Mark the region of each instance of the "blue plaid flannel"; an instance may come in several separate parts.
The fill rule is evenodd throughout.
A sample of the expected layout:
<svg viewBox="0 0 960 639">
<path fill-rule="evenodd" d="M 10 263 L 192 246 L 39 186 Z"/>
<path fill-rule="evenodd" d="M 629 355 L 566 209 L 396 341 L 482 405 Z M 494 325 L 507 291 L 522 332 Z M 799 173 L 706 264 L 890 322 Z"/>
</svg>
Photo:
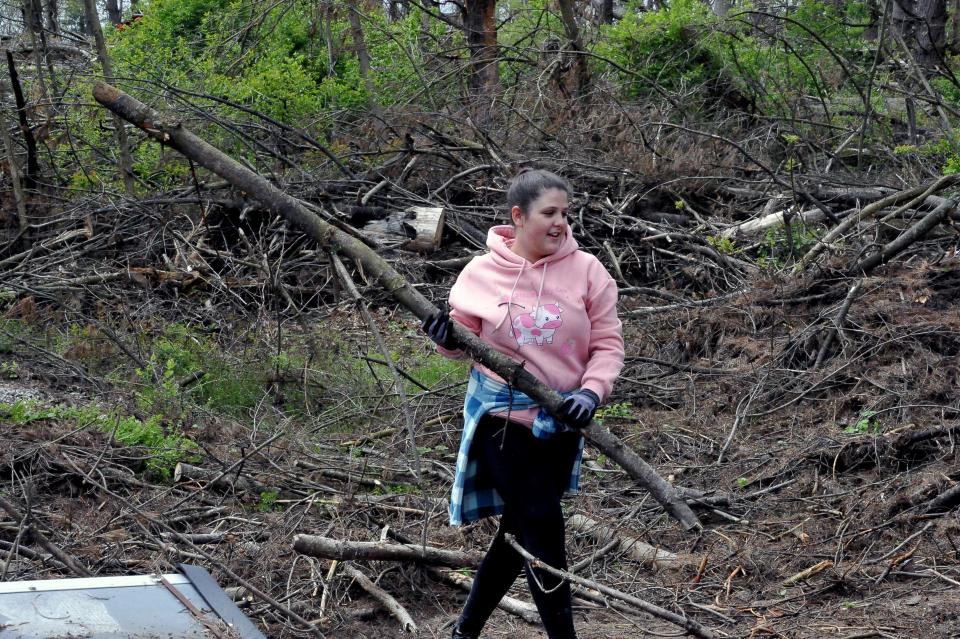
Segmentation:
<svg viewBox="0 0 960 639">
<path fill-rule="evenodd" d="M 464 427 L 456 464 L 456 472 L 450 502 L 450 525 L 459 525 L 472 522 L 488 516 L 502 514 L 504 502 L 495 487 L 478 477 L 478 460 L 471 453 L 471 447 L 476 428 L 482 416 L 490 412 L 498 412 L 508 408 L 523 410 L 538 406 L 535 400 L 503 383 L 484 375 L 475 368 L 471 370 L 464 406 Z M 565 426 L 541 408 L 533 424 L 533 434 L 540 439 L 548 439 L 559 431 L 567 430 Z M 573 465 L 568 491 L 575 494 L 579 489 L 579 478 L 583 447 L 583 438 L 581 438 L 579 450 Z"/>
</svg>

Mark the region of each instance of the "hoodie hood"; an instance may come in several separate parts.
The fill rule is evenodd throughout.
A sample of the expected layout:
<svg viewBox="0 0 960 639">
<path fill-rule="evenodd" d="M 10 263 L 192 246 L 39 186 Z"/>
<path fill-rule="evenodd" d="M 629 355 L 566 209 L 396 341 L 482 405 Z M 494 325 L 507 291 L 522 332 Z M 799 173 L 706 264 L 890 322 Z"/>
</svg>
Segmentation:
<svg viewBox="0 0 960 639">
<path fill-rule="evenodd" d="M 562 243 L 556 252 L 542 258 L 531 265 L 527 260 L 511 250 L 512 245 L 516 241 L 515 228 L 510 225 L 499 225 L 491 228 L 488 233 L 487 244 L 495 263 L 500 267 L 508 271 L 516 271 L 516 277 L 507 300 L 504 306 L 504 314 L 495 327 L 496 331 L 509 319 L 513 321 L 511 311 L 516 290 L 526 269 L 540 269 L 539 285 L 536 292 L 536 302 L 533 309 L 539 308 L 542 294 L 547 277 L 548 266 L 552 263 L 557 262 L 577 251 L 578 245 L 572 236 L 569 226 L 566 228 Z"/>
<path fill-rule="evenodd" d="M 515 228 L 511 225 L 500 225 L 489 228 L 486 244 L 497 263 L 505 268 L 518 269 L 522 270 L 527 265 L 537 268 L 543 265 L 560 260 L 577 251 L 579 247 L 571 233 L 569 224 L 566 228 L 562 244 L 555 253 L 544 257 L 531 265 L 526 259 L 510 250 L 516 239 Z"/>
</svg>

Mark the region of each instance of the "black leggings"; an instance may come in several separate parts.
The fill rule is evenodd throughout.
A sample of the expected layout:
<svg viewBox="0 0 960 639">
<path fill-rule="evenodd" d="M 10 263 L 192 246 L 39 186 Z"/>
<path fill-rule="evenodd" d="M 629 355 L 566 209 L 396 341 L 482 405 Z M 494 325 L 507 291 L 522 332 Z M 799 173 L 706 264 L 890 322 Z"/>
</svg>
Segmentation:
<svg viewBox="0 0 960 639">
<path fill-rule="evenodd" d="M 571 470 L 579 447 L 580 433 L 561 433 L 548 440 L 534 438 L 531 428 L 486 415 L 478 424 L 472 445 L 479 458 L 480 471 L 489 477 L 506 504 L 496 536 L 478 570 L 469 596 L 458 623 L 461 630 L 469 636 L 476 636 L 525 565 L 523 558 L 504 540 L 505 533 L 513 534 L 521 545 L 534 556 L 552 566 L 566 569 L 564 523 L 560 500 L 569 483 Z M 526 569 L 528 583 L 549 639 L 575 639 L 569 584 L 543 571 Z"/>
</svg>

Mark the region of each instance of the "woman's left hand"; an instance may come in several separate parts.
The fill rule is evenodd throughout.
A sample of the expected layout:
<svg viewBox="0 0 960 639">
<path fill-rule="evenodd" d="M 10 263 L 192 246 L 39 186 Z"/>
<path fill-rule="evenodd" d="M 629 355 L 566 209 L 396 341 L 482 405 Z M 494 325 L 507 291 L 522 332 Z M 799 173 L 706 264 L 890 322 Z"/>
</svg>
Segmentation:
<svg viewBox="0 0 960 639">
<path fill-rule="evenodd" d="M 563 400 L 558 411 L 558 417 L 571 428 L 582 429 L 589 425 L 595 413 L 600 401 L 596 393 L 588 389 L 581 388 Z"/>
</svg>

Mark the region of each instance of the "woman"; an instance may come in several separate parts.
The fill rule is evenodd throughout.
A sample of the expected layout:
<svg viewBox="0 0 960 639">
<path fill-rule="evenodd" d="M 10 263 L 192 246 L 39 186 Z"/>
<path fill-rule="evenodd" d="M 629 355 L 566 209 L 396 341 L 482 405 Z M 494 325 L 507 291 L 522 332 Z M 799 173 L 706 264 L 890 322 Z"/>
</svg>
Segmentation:
<svg viewBox="0 0 960 639">
<path fill-rule="evenodd" d="M 460 274 L 450 293 L 450 312 L 440 311 L 424 320 L 423 329 L 437 345 L 439 353 L 452 358 L 465 358 L 450 331 L 451 317 L 496 350 L 523 364 L 528 371 L 564 396 L 558 421 L 483 365 L 473 364 L 465 402 L 465 419 L 450 509 L 451 524 L 458 525 L 496 514 L 502 515 L 498 531 L 478 571 L 468 600 L 453 630 L 453 639 L 477 639 L 484 624 L 525 564 L 522 558 L 505 540 L 505 533 L 513 534 L 524 548 L 550 566 L 566 568 L 562 494 L 577 491 L 583 440 L 580 430 L 589 424 L 599 403 L 608 396 L 623 364 L 624 353 L 620 322 L 616 313 L 617 287 L 597 258 L 578 250 L 567 220 L 571 188 L 564 178 L 543 170 L 526 170 L 512 180 L 507 196 L 512 225 L 491 227 L 486 243 L 491 252 L 472 260 Z M 569 583 L 528 566 L 526 572 L 531 591 L 549 639 L 575 639 Z"/>
</svg>

